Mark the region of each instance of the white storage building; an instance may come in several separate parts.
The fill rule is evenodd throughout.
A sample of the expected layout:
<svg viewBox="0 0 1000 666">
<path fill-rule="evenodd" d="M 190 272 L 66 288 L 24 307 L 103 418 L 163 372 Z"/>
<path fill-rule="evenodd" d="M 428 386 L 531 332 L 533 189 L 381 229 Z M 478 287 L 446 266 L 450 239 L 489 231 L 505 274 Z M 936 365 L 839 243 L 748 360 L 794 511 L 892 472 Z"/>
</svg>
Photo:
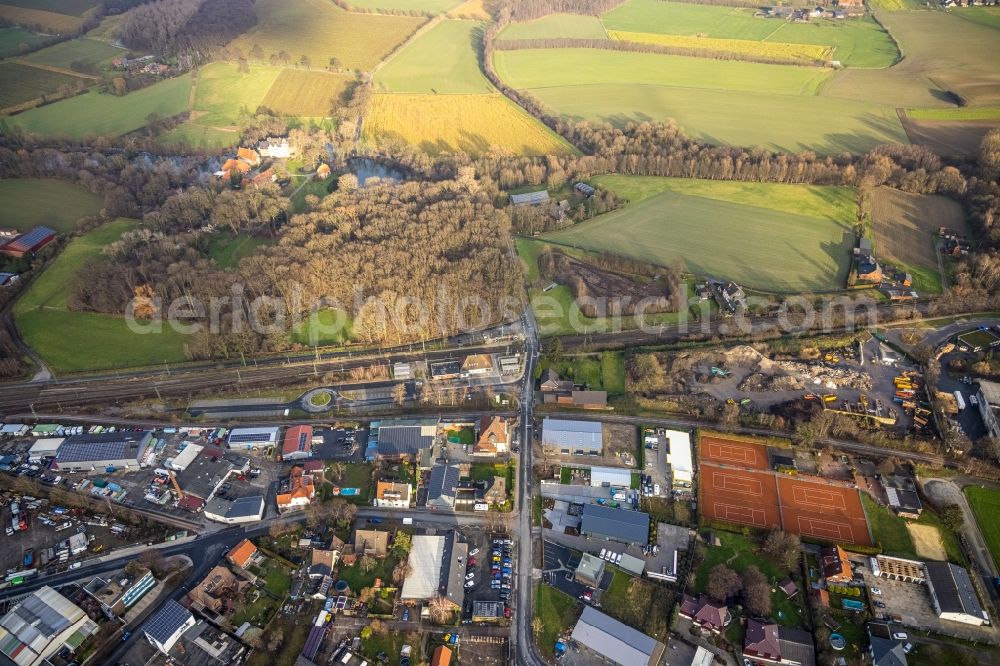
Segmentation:
<svg viewBox="0 0 1000 666">
<path fill-rule="evenodd" d="M 590 469 L 590 485 L 593 487 L 613 487 L 631 488 L 631 469 L 592 466 Z"/>
<path fill-rule="evenodd" d="M 205 447 L 191 443 L 188 443 L 183 450 L 171 459 L 164 462 L 166 466 L 176 471 L 184 471 L 195 459 Z"/>
<path fill-rule="evenodd" d="M 43 458 L 50 457 L 55 457 L 61 444 L 65 438 L 41 438 L 36 441 L 28 451 L 29 462 L 34 463 L 40 462 Z"/>
<path fill-rule="evenodd" d="M 667 462 L 671 466 L 673 487 L 689 488 L 692 486 L 694 472 L 690 434 L 683 431 L 666 430 L 665 434 L 668 444 Z"/>
<path fill-rule="evenodd" d="M 263 449 L 277 444 L 279 436 L 279 427 L 248 427 L 246 428 L 236 428 L 231 431 L 228 437 L 227 442 L 230 449 L 239 449 L 244 450 Z"/>
</svg>

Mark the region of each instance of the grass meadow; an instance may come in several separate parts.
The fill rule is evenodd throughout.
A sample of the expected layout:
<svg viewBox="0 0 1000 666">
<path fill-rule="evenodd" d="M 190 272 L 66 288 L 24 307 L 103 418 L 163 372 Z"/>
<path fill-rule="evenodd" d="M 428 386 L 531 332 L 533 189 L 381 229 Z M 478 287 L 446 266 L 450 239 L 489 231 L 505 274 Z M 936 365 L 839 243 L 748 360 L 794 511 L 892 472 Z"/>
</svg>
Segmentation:
<svg viewBox="0 0 1000 666">
<path fill-rule="evenodd" d="M 967 20 L 1000 30 L 1000 7 L 994 6 L 976 6 L 970 7 L 957 8 L 950 13 L 961 18 Z"/>
<path fill-rule="evenodd" d="M 1000 523 L 995 519 L 1000 513 L 1000 491 L 976 486 L 969 486 L 964 489 L 966 497 L 975 516 L 978 525 L 995 564 L 1000 567 Z"/>
<path fill-rule="evenodd" d="M 455 18 L 485 21 L 491 18 L 484 5 L 484 0 L 466 0 L 448 12 L 449 17 Z"/>
<path fill-rule="evenodd" d="M 1 62 L 0 67 L 0 108 L 6 108 L 25 103 L 43 96 L 56 93 L 62 85 L 74 86 L 81 79 L 75 76 L 33 67 L 12 62 Z"/>
<path fill-rule="evenodd" d="M 231 43 L 247 54 L 254 45 L 260 45 L 268 56 L 285 51 L 295 63 L 305 54 L 313 67 L 326 67 L 332 58 L 338 59 L 344 68 L 369 70 L 418 28 L 426 18 L 367 14 L 345 11 L 327 0 L 258 0 L 256 7 L 259 22 L 254 28 Z"/>
<path fill-rule="evenodd" d="M 148 114 L 155 113 L 162 117 L 177 115 L 187 109 L 191 80 L 190 74 L 168 79 L 122 97 L 102 94 L 94 91 L 52 104 L 30 110 L 7 119 L 8 123 L 32 133 L 44 136 L 62 136 L 75 139 L 96 135 L 121 135 L 146 126 Z"/>
<path fill-rule="evenodd" d="M 115 47 L 105 42 L 96 39 L 84 38 L 79 38 L 60 43 L 35 52 L 25 56 L 24 60 L 28 62 L 70 69 L 74 62 L 84 63 L 96 67 L 108 63 L 116 57 L 125 55 L 128 51 L 124 49 Z"/>
<path fill-rule="evenodd" d="M 184 337 L 165 326 L 161 334 L 138 335 L 129 330 L 124 318 L 96 313 L 69 311 L 66 304 L 67 287 L 88 266 L 99 260 L 101 249 L 138 224 L 135 220 L 120 219 L 108 223 L 71 241 L 14 305 L 15 322 L 28 344 L 58 372 L 72 372 L 130 366 L 150 365 L 184 360 Z"/>
<path fill-rule="evenodd" d="M 77 222 L 81 217 L 98 214 L 102 206 L 103 198 L 81 187 L 63 181 L 42 179 L 0 179 L 0 207 L 3 211 L 2 225 L 23 231 L 39 225 L 44 225 L 62 234 L 73 231 Z"/>
<path fill-rule="evenodd" d="M 75 16 L 80 17 L 99 4 L 96 0 L 6 0 L 3 4 L 8 5 Z"/>
<path fill-rule="evenodd" d="M 176 146 L 180 149 L 216 150 L 236 146 L 240 138 L 240 133 L 236 130 L 229 130 L 205 126 L 192 122 L 185 122 L 157 136 L 157 142 L 163 146 Z"/>
<path fill-rule="evenodd" d="M 681 35 L 669 35 L 654 33 L 610 31 L 609 36 L 614 40 L 693 50 L 702 49 L 725 53 L 771 59 L 792 60 L 810 63 L 829 60 L 833 54 L 832 47 L 810 44 L 797 44 L 777 42 Z"/>
<path fill-rule="evenodd" d="M 260 104 L 277 113 L 288 116 L 311 117 L 330 117 L 333 110 L 351 78 L 347 75 L 316 71 L 284 69 L 276 78 Z"/>
<path fill-rule="evenodd" d="M 763 43 L 788 44 L 818 47 L 825 51 L 829 49 L 831 58 L 851 67 L 877 68 L 890 66 L 898 59 L 899 53 L 891 37 L 870 17 L 847 20 L 817 19 L 804 23 L 754 17 L 755 9 L 717 6 L 655 0 L 630 0 L 603 16 L 603 23 L 608 30 L 641 33 L 755 41 Z"/>
<path fill-rule="evenodd" d="M 20 45 L 23 44 L 29 47 L 33 47 L 45 41 L 48 37 L 31 32 L 19 27 L 5 27 L 0 29 L 0 58 L 4 58 L 16 55 L 20 52 Z"/>
<path fill-rule="evenodd" d="M 851 188 L 723 182 L 649 177 L 608 176 L 596 179 L 598 186 L 614 191 L 631 202 L 625 207 L 569 228 L 541 236 L 543 240 L 594 251 L 607 251 L 662 265 L 670 265 L 682 260 L 687 271 L 696 274 L 732 279 L 755 289 L 782 292 L 816 291 L 841 289 L 845 283 L 854 236 L 851 226 L 855 194 Z M 728 240 L 720 246 L 719 238 Z"/>
<path fill-rule="evenodd" d="M 375 88 L 380 91 L 433 94 L 472 94 L 493 92 L 493 88 L 480 70 L 477 54 L 483 26 L 478 22 L 446 20 L 440 22 L 394 55 L 375 75 Z"/>
<path fill-rule="evenodd" d="M 246 74 L 239 73 L 236 64 L 217 62 L 204 66 L 198 73 L 192 119 L 199 124 L 212 127 L 236 129 L 241 113 L 254 113 L 281 72 L 280 68 L 261 65 L 252 65 Z"/>
<path fill-rule="evenodd" d="M 537 39 L 606 39 L 608 35 L 600 19 L 596 17 L 570 14 L 554 14 L 531 21 L 508 24 L 497 37 L 501 40 Z"/>
<path fill-rule="evenodd" d="M 533 155 L 563 154 L 574 152 L 573 147 L 520 108 L 498 93 L 475 95 L 391 94 L 374 94 L 363 127 L 363 141 L 380 146 L 394 141 L 416 145 L 431 154 L 461 151 L 474 155 L 483 155 L 495 146 L 516 154 Z"/>
</svg>

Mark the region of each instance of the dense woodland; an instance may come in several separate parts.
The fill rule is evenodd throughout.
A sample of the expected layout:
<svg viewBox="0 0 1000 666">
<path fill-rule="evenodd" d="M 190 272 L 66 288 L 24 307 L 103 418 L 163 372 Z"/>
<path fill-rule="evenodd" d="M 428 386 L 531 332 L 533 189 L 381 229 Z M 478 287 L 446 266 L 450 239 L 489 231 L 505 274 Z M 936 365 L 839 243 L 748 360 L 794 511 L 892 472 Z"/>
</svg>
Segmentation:
<svg viewBox="0 0 1000 666">
<path fill-rule="evenodd" d="M 119 32 L 123 43 L 130 48 L 166 55 L 189 54 L 206 54 L 221 47 L 256 24 L 255 0 L 155 0 L 129 10 Z"/>
</svg>

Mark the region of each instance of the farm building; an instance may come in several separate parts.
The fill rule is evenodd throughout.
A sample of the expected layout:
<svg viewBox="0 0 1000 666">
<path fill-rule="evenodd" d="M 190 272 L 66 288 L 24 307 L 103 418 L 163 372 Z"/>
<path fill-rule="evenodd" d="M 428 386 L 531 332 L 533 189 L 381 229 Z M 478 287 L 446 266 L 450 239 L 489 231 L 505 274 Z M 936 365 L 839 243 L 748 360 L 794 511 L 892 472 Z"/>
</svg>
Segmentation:
<svg viewBox="0 0 1000 666">
<path fill-rule="evenodd" d="M 507 417 L 497 416 L 488 416 L 481 419 L 479 425 L 479 435 L 471 453 L 475 456 L 484 456 L 491 457 L 501 453 L 505 453 L 509 450 L 511 436 Z"/>
<path fill-rule="evenodd" d="M 882 281 L 883 277 L 883 272 L 873 253 L 871 240 L 867 238 L 861 238 L 858 245 L 854 250 L 855 269 L 856 273 L 856 279 L 863 282 L 878 283 Z"/>
<path fill-rule="evenodd" d="M 44 586 L 24 598 L 0 618 L 0 651 L 10 662 L 19 666 L 34 666 L 42 664 L 65 646 L 76 647 L 98 630 L 98 626 L 90 619 L 84 611 L 50 587 Z"/>
<path fill-rule="evenodd" d="M 463 607 L 465 591 L 464 587 L 466 571 L 465 562 L 468 552 L 468 544 L 460 541 L 458 533 L 453 530 L 444 535 L 416 535 L 412 537 L 412 545 L 408 561 L 410 572 L 403 584 L 400 600 L 429 600 L 444 597 L 458 609 Z"/>
<path fill-rule="evenodd" d="M 428 482 L 426 506 L 431 509 L 454 509 L 460 475 L 459 467 L 453 465 L 437 464 L 432 468 Z"/>
<path fill-rule="evenodd" d="M 55 470 L 75 472 L 104 471 L 108 468 L 121 469 L 138 469 L 148 447 L 153 439 L 151 431 L 133 432 L 124 432 L 74 435 L 67 438 L 61 443 L 52 466 Z"/>
<path fill-rule="evenodd" d="M 542 446 L 549 454 L 574 455 L 600 455 L 603 448 L 603 430 L 601 422 L 577 421 L 549 418 L 543 420 Z"/>
<path fill-rule="evenodd" d="M 689 432 L 668 430 L 665 433 L 668 448 L 667 452 L 667 461 L 671 468 L 672 484 L 675 489 L 690 489 L 692 485 L 694 472 L 690 436 Z"/>
<path fill-rule="evenodd" d="M 926 562 L 927 582 L 934 609 L 941 619 L 980 626 L 986 623 L 988 618 L 981 605 L 967 570 L 954 564 L 945 562 Z"/>
<path fill-rule="evenodd" d="M 38 251 L 56 239 L 57 235 L 55 231 L 43 226 L 39 226 L 12 239 L 0 246 L 0 253 L 17 258 L 22 257 L 28 254 L 32 254 Z"/>
<path fill-rule="evenodd" d="M 412 488 L 409 483 L 397 482 L 389 482 L 379 480 L 376 489 L 375 505 L 380 507 L 391 508 L 407 508 L 410 506 L 412 494 Z"/>
<path fill-rule="evenodd" d="M 152 617 L 144 624 L 143 631 L 149 643 L 163 654 L 168 654 L 185 631 L 195 625 L 195 618 L 191 612 L 172 599 L 168 599 Z"/>
<path fill-rule="evenodd" d="M 547 189 L 534 192 L 510 195 L 510 201 L 512 205 L 516 207 L 531 206 L 538 206 L 550 203 L 550 197 Z"/>
<path fill-rule="evenodd" d="M 595 504 L 584 505 L 580 530 L 583 535 L 602 538 L 626 543 L 644 545 L 649 541 L 649 515 L 643 512 L 612 508 Z"/>
<path fill-rule="evenodd" d="M 213 521 L 229 524 L 235 524 L 258 521 L 262 519 L 264 512 L 265 504 L 263 496 L 249 496 L 230 501 L 219 497 L 214 497 L 205 504 L 204 513 L 205 517 Z"/>
<path fill-rule="evenodd" d="M 258 166 L 261 162 L 260 155 L 253 149 L 243 147 L 239 147 L 237 151 L 237 159 L 243 161 L 252 166 Z"/>
<path fill-rule="evenodd" d="M 31 447 L 28 451 L 28 462 L 35 463 L 41 462 L 45 458 L 50 458 L 56 456 L 59 447 L 65 438 L 39 438 Z"/>
<path fill-rule="evenodd" d="M 283 440 L 282 453 L 282 460 L 287 461 L 312 457 L 312 444 L 317 443 L 313 431 L 313 427 L 306 425 L 300 425 L 288 428 L 285 433 Z M 319 440 L 319 443 L 323 442 L 321 436 Z"/>
<path fill-rule="evenodd" d="M 998 414 L 1000 414 L 1000 383 L 983 380 L 979 381 L 978 404 L 978 408 L 984 424 L 991 437 L 1000 438 L 1000 422 L 998 422 Z"/>
<path fill-rule="evenodd" d="M 581 615 L 572 632 L 572 640 L 587 650 L 610 663 L 625 666 L 652 666 L 661 662 L 665 648 L 663 644 L 649 636 L 640 632 L 589 606 L 585 606 Z"/>
<path fill-rule="evenodd" d="M 712 600 L 706 595 L 702 594 L 697 598 L 684 594 L 679 610 L 680 615 L 687 618 L 700 627 L 718 635 L 731 623 L 732 617 L 726 605 Z"/>
<path fill-rule="evenodd" d="M 384 458 L 415 458 L 421 451 L 430 447 L 433 443 L 437 433 L 437 421 L 433 419 L 397 419 L 393 420 L 383 420 L 377 424 L 377 456 Z"/>
<path fill-rule="evenodd" d="M 918 293 L 911 289 L 887 286 L 882 288 L 883 293 L 893 302 L 906 302 L 916 300 L 918 297 Z"/>
<path fill-rule="evenodd" d="M 286 138 L 276 137 L 269 137 L 258 143 L 257 150 L 260 156 L 275 159 L 285 159 L 291 156 L 294 152 Z"/>
<path fill-rule="evenodd" d="M 248 427 L 246 428 L 236 428 L 231 431 L 227 440 L 228 447 L 231 449 L 241 449 L 245 450 L 264 449 L 273 446 L 277 444 L 280 429 L 277 427 Z"/>
<path fill-rule="evenodd" d="M 584 197 L 590 197 L 596 193 L 596 189 L 592 186 L 583 182 L 579 182 L 574 185 L 574 190 Z"/>
<path fill-rule="evenodd" d="M 787 664 L 791 666 L 816 666 L 815 651 L 811 635 L 803 631 L 768 623 L 753 619 L 748 619 L 744 641 L 743 655 L 751 660 L 765 664 Z"/>
</svg>

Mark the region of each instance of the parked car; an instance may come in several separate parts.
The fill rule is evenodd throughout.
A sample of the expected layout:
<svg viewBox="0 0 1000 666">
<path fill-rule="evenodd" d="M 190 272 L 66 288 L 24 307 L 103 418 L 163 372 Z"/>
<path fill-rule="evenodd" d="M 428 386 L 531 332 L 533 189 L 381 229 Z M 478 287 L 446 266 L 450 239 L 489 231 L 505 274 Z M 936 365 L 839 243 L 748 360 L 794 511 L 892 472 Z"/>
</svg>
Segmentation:
<svg viewBox="0 0 1000 666">
<path fill-rule="evenodd" d="M 469 554 L 470 558 L 474 556 L 479 554 L 480 550 L 479 548 L 476 548 L 469 552 Z"/>
<path fill-rule="evenodd" d="M 410 615 L 409 608 L 404 608 L 402 616 L 402 621 L 407 622 L 405 621 L 409 621 Z"/>
<path fill-rule="evenodd" d="M 909 654 L 913 649 L 913 644 L 909 642 L 908 642 L 903 646 L 904 654 Z"/>
<path fill-rule="evenodd" d="M 896 632 L 892 634 L 893 639 L 903 641 L 907 641 L 908 637 L 907 633 L 903 632 Z"/>
<path fill-rule="evenodd" d="M 466 580 L 473 580 L 475 577 L 475 572 L 471 572 L 466 575 Z"/>
<path fill-rule="evenodd" d="M 877 596 L 881 596 L 882 594 L 881 590 L 877 587 L 874 587 L 874 586 L 870 588 L 872 594 L 876 595 Z"/>
<path fill-rule="evenodd" d="M 469 579 L 464 583 L 464 588 L 469 589 L 475 586 L 475 581 L 471 579 Z"/>
</svg>

